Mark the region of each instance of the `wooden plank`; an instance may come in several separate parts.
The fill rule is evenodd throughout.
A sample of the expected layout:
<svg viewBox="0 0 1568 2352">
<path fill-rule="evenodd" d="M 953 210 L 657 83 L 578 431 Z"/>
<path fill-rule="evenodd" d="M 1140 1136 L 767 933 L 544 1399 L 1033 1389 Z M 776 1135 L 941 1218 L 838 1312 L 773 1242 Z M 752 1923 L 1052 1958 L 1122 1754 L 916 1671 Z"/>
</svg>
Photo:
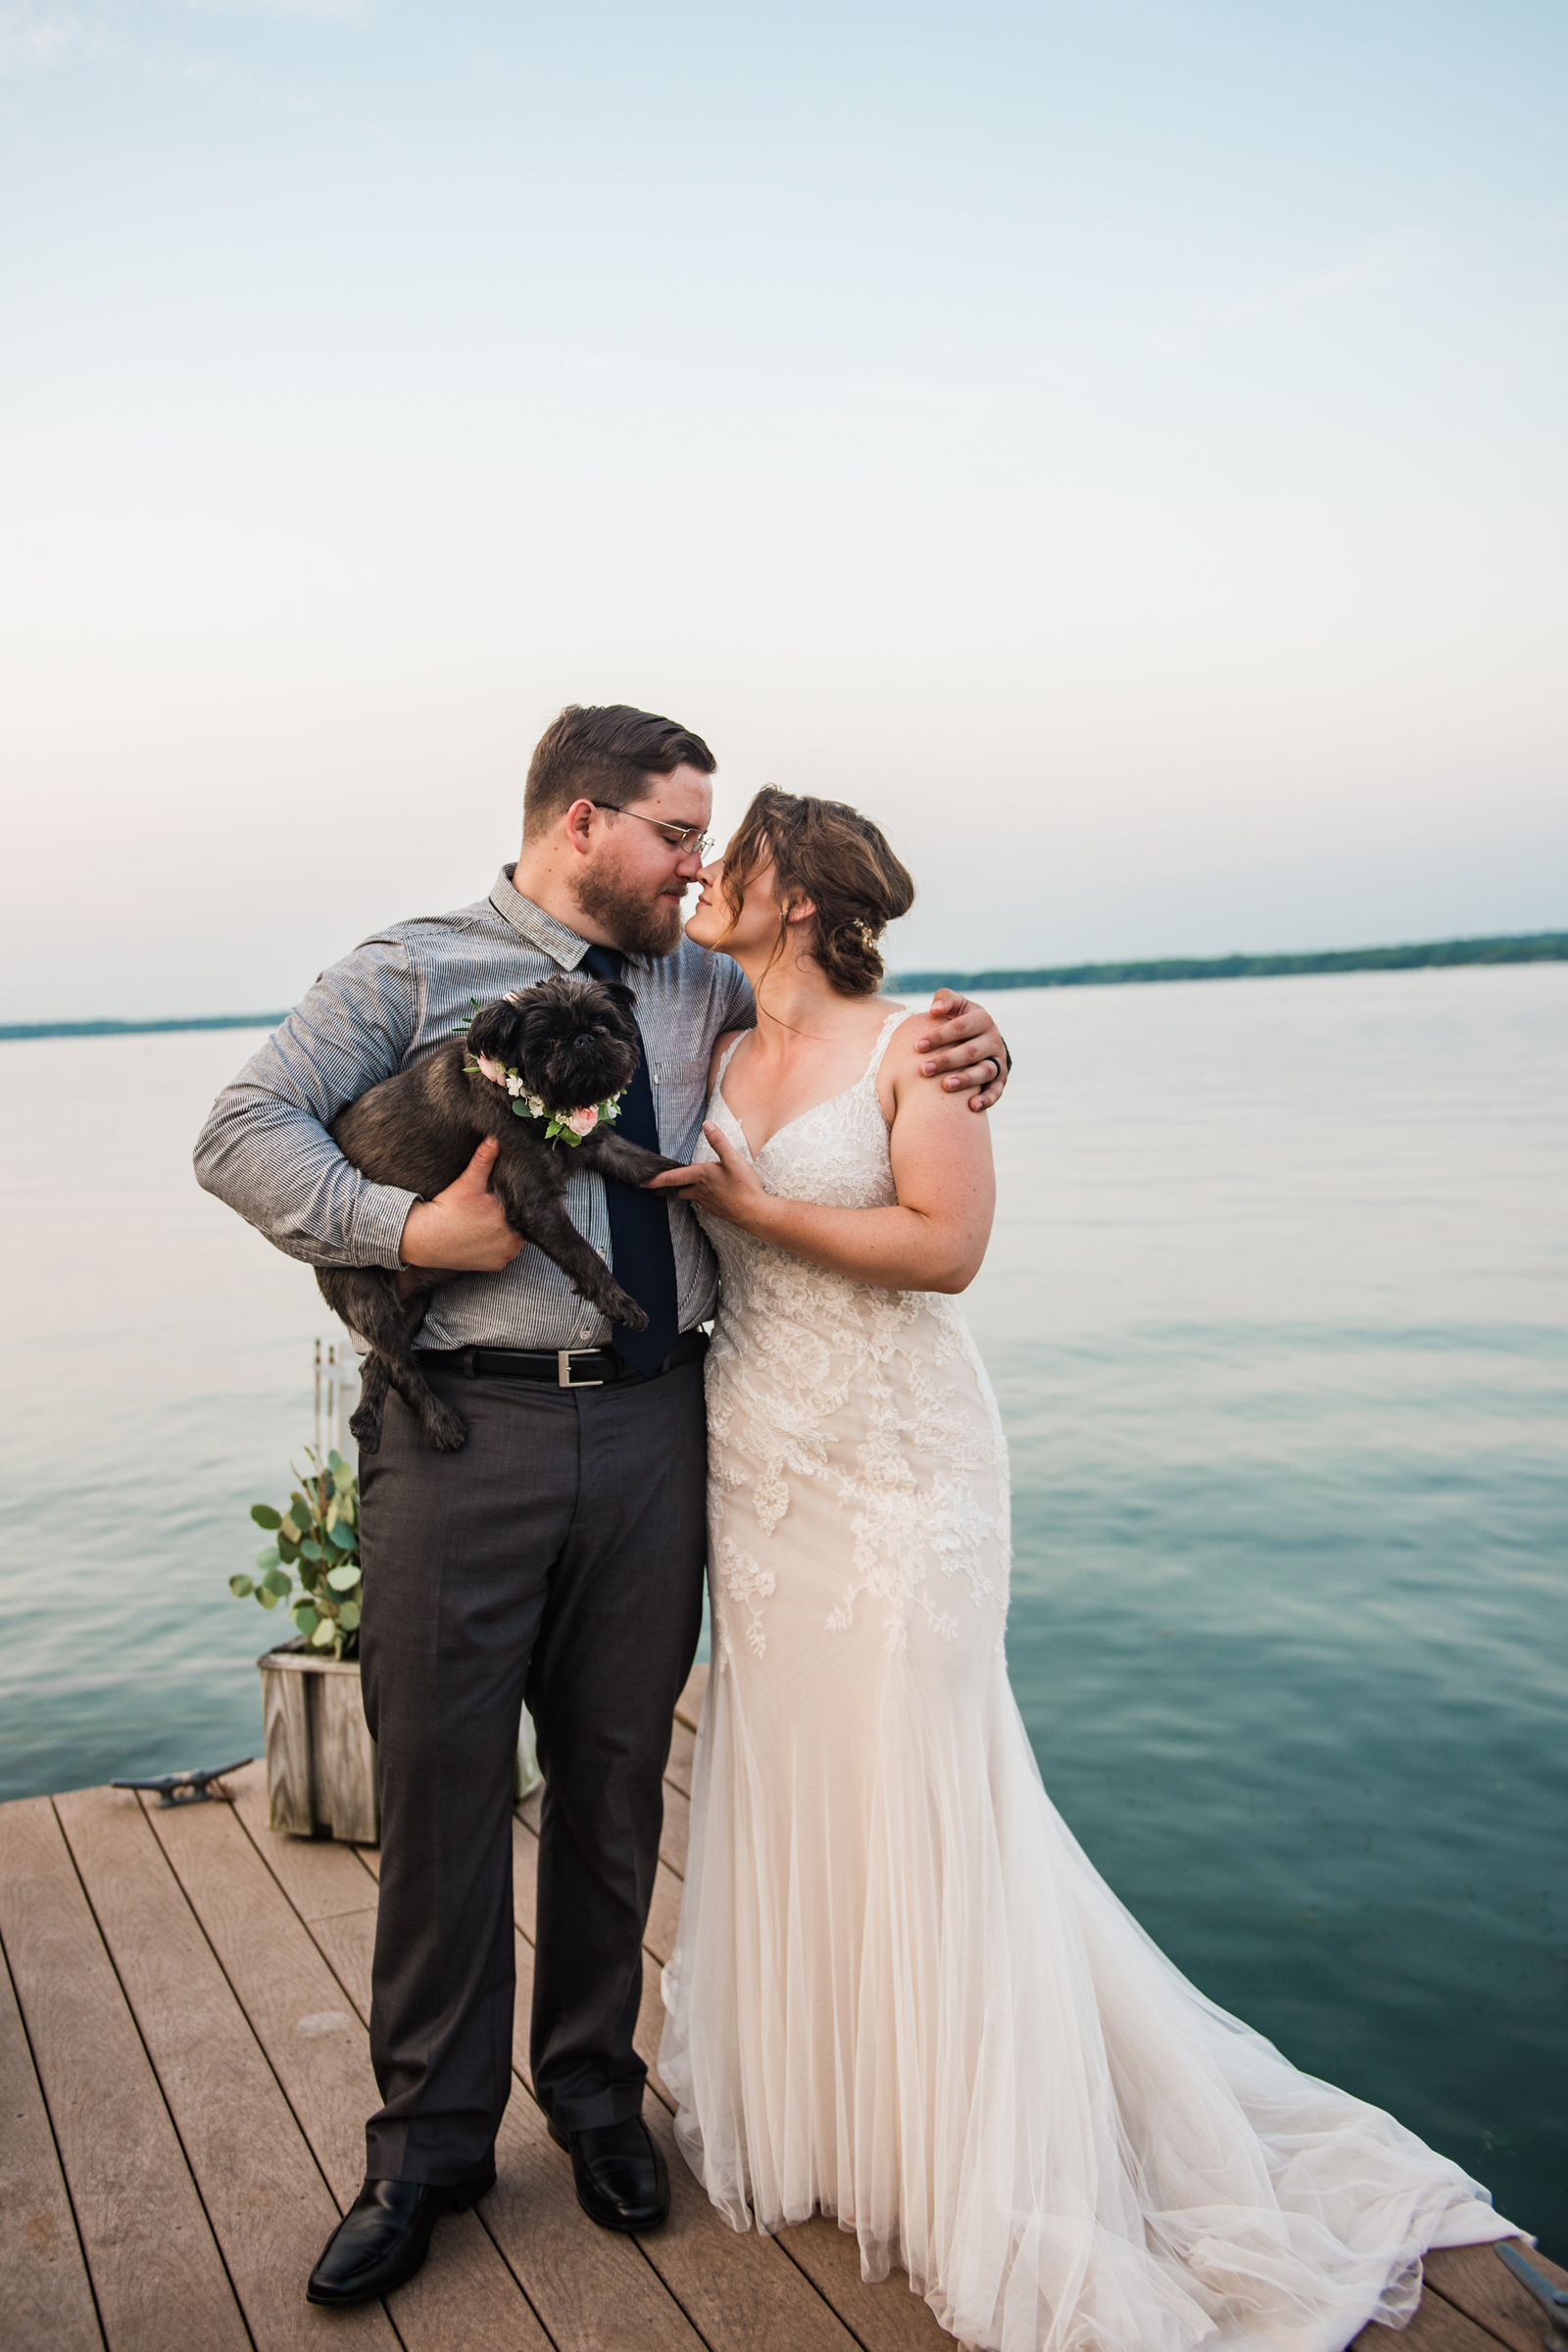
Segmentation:
<svg viewBox="0 0 1568 2352">
<path fill-rule="evenodd" d="M 695 1738 L 692 1729 L 677 1719 L 673 1726 L 670 1749 L 664 1772 L 665 1782 L 689 1798 L 692 1787 L 692 1767 L 695 1748 Z"/>
<path fill-rule="evenodd" d="M 694 1665 L 674 1708 L 675 1719 L 694 1732 L 697 1728 L 710 1675 L 710 1665 L 705 1662 Z"/>
<path fill-rule="evenodd" d="M 853 2352 L 854 2338 L 839 2323 L 819 2293 L 774 2242 L 757 2233 L 737 2234 L 721 2220 L 676 2147 L 670 2119 L 674 2103 L 658 2075 L 655 2062 L 662 2018 L 658 1963 L 645 1952 L 643 2000 L 635 2045 L 650 2064 L 649 2088 L 655 2094 L 643 2112 L 665 2153 L 671 2176 L 671 2222 L 637 2240 L 647 2260 L 710 2347 L 749 2347 L 773 2340 L 800 2352 Z M 532 2106 L 526 2042 L 533 1966 L 533 1946 L 517 1932 L 518 1995 L 514 2028 L 514 2066 L 521 2087 L 512 2107 Z M 540 2302 L 541 2314 L 555 2332 L 549 2306 Z M 575 2348 L 576 2336 L 557 2339 Z"/>
<path fill-rule="evenodd" d="M 170 2115 L 80 1885 L 54 1809 L 41 1797 L 0 1806 L 0 1932 L 56 2137 L 105 2337 L 114 2352 L 246 2352 L 248 2337 Z"/>
<path fill-rule="evenodd" d="M 648 2259 L 710 2345 L 752 2346 L 774 2338 L 792 2347 L 852 2347 L 855 2341 L 810 2280 L 776 2242 L 756 2233 L 736 2235 L 717 2214 L 675 2145 L 670 2120 L 676 2104 L 658 2072 L 658 2054 L 664 2017 L 659 1974 L 671 1942 L 682 1890 L 680 1880 L 661 1863 L 644 1954 L 644 1982 L 634 2044 L 649 2067 L 650 2103 L 643 2112 L 664 2148 L 670 2168 L 672 2210 L 667 2228 L 639 2241 Z M 514 2019 L 514 2063 L 520 2082 L 528 2085 L 527 2022 L 532 1981 L 532 1934 L 537 1873 L 537 1835 L 531 1822 L 519 1817 L 514 1829 L 514 1917 L 517 1930 L 518 2001 Z"/>
<path fill-rule="evenodd" d="M 1541 2352 L 1546 2325 L 1545 2312 L 1489 2245 L 1437 2249 L 1423 2258 L 1427 2287 L 1490 2332 L 1513 2352 Z M 1568 2273 L 1520 2238 L 1507 2241 L 1556 2286 L 1568 2288 Z"/>
<path fill-rule="evenodd" d="M 369 2020 L 372 1989 L 372 1967 L 376 1922 L 376 1911 L 371 1909 L 338 1914 L 311 1923 L 309 1932 L 367 2028 Z"/>
<path fill-rule="evenodd" d="M 567 2159 L 551 2144 L 530 2092 L 526 2045 L 532 1986 L 532 1943 L 517 1934 L 518 1983 L 514 2031 L 514 2064 L 519 2082 L 498 2141 L 499 2184 L 481 2208 L 487 2230 L 527 2289 L 529 2300 L 558 2343 L 574 2352 L 630 2352 L 634 2344 L 694 2346 L 698 2340 L 629 2242 L 595 2230 L 577 2206 Z M 309 1931 L 361 2014 L 368 2017 L 374 1910 L 319 1910 L 325 1898 L 305 1885 L 318 1863 L 328 1869 L 333 1847 L 318 1843 L 296 1846 L 288 1858 L 289 1873 L 317 1912 Z M 404 2298 L 412 2288 L 392 2299 L 393 2314 L 404 2328 Z M 518 1827 L 518 1841 L 537 1850 L 533 1833 Z M 627 2257 L 637 2261 L 628 2286 Z"/>
<path fill-rule="evenodd" d="M 643 1983 L 637 2025 L 634 2034 L 634 2047 L 648 2066 L 648 2085 L 656 2097 L 673 2114 L 677 2103 L 659 2074 L 658 2061 L 665 2014 L 662 1995 L 660 1964 L 645 1950 L 643 1956 Z"/>
<path fill-rule="evenodd" d="M 651 2068 L 649 2117 L 671 2161 L 671 2228 L 636 2242 L 711 2347 L 737 2352 L 761 2342 L 846 2347 L 857 2340 L 831 2308 L 841 2295 L 855 2305 L 877 2352 L 952 2343 L 899 2272 L 881 2288 L 861 2283 L 856 2242 L 821 2220 L 776 2240 L 730 2232 L 676 2151 L 665 2109 L 673 2105 L 655 2069 L 663 2014 L 658 1974 L 672 1942 L 683 1886 L 674 1863 L 684 1863 L 690 1803 L 684 1789 L 665 1784 L 665 1845 L 650 1915 L 637 2045 Z M 622 2312 L 615 2302 L 616 2279 L 603 2278 L 598 2249 L 620 2243 L 603 2232 L 584 2237 L 565 2160 L 549 2141 L 530 2092 L 527 2049 L 540 1802 L 537 1791 L 517 1808 L 514 1838 L 514 1896 L 518 1980 L 513 2059 L 519 2085 L 503 2130 L 507 2175 L 484 2209 L 500 2244 L 521 2270 L 545 2324 L 568 2352 L 617 2352 L 659 2338 L 641 2306 Z M 332 1848 L 300 1848 L 288 1861 L 301 1897 L 313 1913 L 311 1930 L 351 1997 L 368 2011 L 372 1911 L 344 1901 L 351 1889 L 337 1877 L 330 1891 L 306 1885 Z M 549 2222 L 544 2262 L 535 2273 L 529 2218 Z M 682 1700 L 693 1726 L 707 1671 L 699 1668 Z M 672 1743 L 678 1773 L 690 1751 L 690 1739 Z M 379 1857 L 362 1851 L 363 1868 L 374 1875 Z"/>
<path fill-rule="evenodd" d="M 666 1782 L 664 1788 L 663 1824 L 660 1846 L 660 1857 L 675 1876 L 683 1879 L 685 1874 L 690 1829 L 690 1799 Z"/>
<path fill-rule="evenodd" d="M 1408 2347 L 1410 2352 L 1497 2352 L 1497 2340 L 1438 2294 L 1424 2292 L 1418 2309 L 1409 2326 L 1397 2338 L 1400 2348 Z M 1391 2331 L 1375 2323 L 1369 2323 L 1353 2340 L 1353 2352 L 1387 2352 Z M 1540 2334 L 1531 2352 L 1539 2352 Z"/>
<path fill-rule="evenodd" d="M 678 2150 L 670 2118 L 657 2105 L 645 2109 L 647 2124 L 666 2156 L 671 2187 L 671 2213 L 666 2227 L 639 2240 L 645 2255 L 710 2346 L 760 2346 L 775 2343 L 791 2352 L 855 2352 L 855 2339 L 814 2286 L 775 2241 L 753 2230 L 737 2234 L 719 2215 Z"/>
<path fill-rule="evenodd" d="M 683 1882 L 662 1862 L 656 1873 L 655 1887 L 644 1935 L 644 1945 L 663 1966 L 673 1952 L 683 1891 Z"/>
<path fill-rule="evenodd" d="M 483 2209 L 498 2245 L 527 2282 L 530 2299 L 562 2352 L 632 2352 L 640 2344 L 696 2346 L 698 2339 L 646 2264 L 627 2269 L 634 2241 L 595 2229 L 577 2206 L 568 2157 L 552 2143 L 532 2092 L 527 2042 L 533 1977 L 533 1946 L 520 1930 L 515 1933 L 517 1991 L 514 2017 L 513 2064 L 517 2082 L 498 2138 L 498 2184 Z M 715 2347 L 727 2347 L 735 2338 L 710 2339 Z M 646 2326 L 653 2330 L 644 2339 L 637 2330 Z"/>
<path fill-rule="evenodd" d="M 556 2345 L 564 2352 L 701 2352 L 701 2340 L 632 2239 L 594 2228 L 576 2204 L 569 2159 L 549 2140 L 543 2117 L 530 2095 L 520 2090 L 511 2100 L 498 2141 L 498 2182 L 484 2206 L 486 2221 L 503 2254 L 527 2283 L 530 2300 Z"/>
<path fill-rule="evenodd" d="M 365 2169 L 364 2121 L 379 2103 L 364 2026 L 368 2004 L 368 1937 L 364 1944 L 364 2012 L 341 1984 L 231 1810 L 213 1806 L 196 1813 L 151 1813 L 152 1823 L 323 2171 L 340 2210 L 357 2194 Z M 545 2352 L 546 2340 L 520 2288 L 498 2253 L 477 2213 L 441 2221 L 425 2268 L 387 2303 L 409 2352 Z M 371 1911 L 329 1914 L 316 1932 L 338 1933 L 349 1921 L 374 1923 Z M 331 1844 L 294 1849 L 318 1856 L 336 1886 Z M 302 2294 L 304 2274 L 294 2273 L 293 2289 Z"/>
<path fill-rule="evenodd" d="M 149 1823 L 321 2169 L 338 2212 L 356 2195 L 364 2171 L 364 2120 L 378 2102 L 362 2019 L 229 1808 L 210 1806 L 172 1814 L 152 1809 Z"/>
<path fill-rule="evenodd" d="M 883 2282 L 870 2284 L 860 2277 L 860 2258 L 856 2236 L 840 2230 L 835 2220 L 819 2215 L 780 2233 L 776 2243 L 802 2271 L 868 2352 L 952 2352 L 954 2340 L 939 2325 L 926 2303 L 911 2292 L 906 2273 L 895 2268 Z"/>
<path fill-rule="evenodd" d="M 514 1861 L 514 1916 L 515 1928 L 532 1942 L 535 1936 L 539 1843 L 536 1832 L 519 1817 L 514 1817 L 513 1836 Z"/>
<path fill-rule="evenodd" d="M 390 2349 L 397 2341 L 378 2304 L 342 2316 L 314 2309 L 303 2301 L 302 2283 L 340 2215 L 319 2168 L 135 1795 L 101 1788 L 60 1797 L 55 1808 L 192 2170 L 257 2352 L 285 2352 L 331 2337 Z M 165 1813 L 164 1845 L 201 1836 L 198 1814 L 225 1827 L 226 1807 L 212 1804 Z"/>
<path fill-rule="evenodd" d="M 375 1893 L 355 1846 L 338 1841 L 295 1838 L 270 1829 L 266 1769 L 258 1764 L 229 1777 L 226 1783 L 236 1814 L 292 1905 L 306 1921 L 375 1904 Z"/>
<path fill-rule="evenodd" d="M 8 1969 L 0 1958 L 0 2279 L 4 2280 L 5 2335 L 10 2352 L 102 2352 L 102 2338 L 50 2124 Z"/>
</svg>

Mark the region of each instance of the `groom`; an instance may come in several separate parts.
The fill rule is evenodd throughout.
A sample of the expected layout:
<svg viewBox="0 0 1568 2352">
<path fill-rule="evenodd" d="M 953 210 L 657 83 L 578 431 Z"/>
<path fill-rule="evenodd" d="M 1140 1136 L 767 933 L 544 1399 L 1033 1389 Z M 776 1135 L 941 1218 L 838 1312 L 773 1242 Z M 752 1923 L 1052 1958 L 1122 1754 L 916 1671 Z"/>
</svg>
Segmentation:
<svg viewBox="0 0 1568 2352">
<path fill-rule="evenodd" d="M 425 1377 L 469 1426 L 460 1454 L 430 1452 L 408 1407 L 388 1396 L 381 1451 L 363 1460 L 362 1686 L 380 1780 L 381 1868 L 370 2033 L 381 2108 L 368 2120 L 366 2184 L 310 2277 L 312 2302 L 346 2305 L 385 2294 L 420 2267 L 438 2215 L 471 2205 L 494 2181 L 494 2141 L 511 2087 L 513 2006 L 512 1792 L 520 1705 L 533 1713 L 544 1774 L 530 2063 L 551 2136 L 570 2155 L 580 2204 L 604 2228 L 646 2231 L 668 2211 L 664 2164 L 640 2116 L 646 2068 L 633 2049 L 672 1711 L 697 1647 L 706 1542 L 706 1437 L 702 1362 L 717 1289 L 713 1255 L 685 1202 L 578 1174 L 568 1183 L 569 1215 L 650 1315 L 642 1334 L 611 1326 L 508 1227 L 486 1180 L 497 1147 L 487 1140 L 462 1177 L 432 1200 L 368 1182 L 324 1132 L 346 1103 L 446 1042 L 478 1003 L 568 970 L 625 978 L 635 991 L 644 1060 L 623 1101 L 619 1131 L 688 1161 L 701 1128 L 712 1042 L 754 1016 L 738 966 L 684 940 L 681 902 L 705 860 L 714 760 L 702 739 L 662 717 L 617 706 L 564 710 L 537 745 L 527 775 L 521 854 L 476 906 L 391 926 L 328 969 L 215 1105 L 196 1147 L 197 1177 L 286 1252 L 313 1264 L 443 1267 L 466 1277 L 437 1290 L 418 1340 Z M 1001 1095 L 1005 1049 L 987 1015 L 959 999 L 933 1012 L 925 1073 L 984 1109 Z"/>
</svg>

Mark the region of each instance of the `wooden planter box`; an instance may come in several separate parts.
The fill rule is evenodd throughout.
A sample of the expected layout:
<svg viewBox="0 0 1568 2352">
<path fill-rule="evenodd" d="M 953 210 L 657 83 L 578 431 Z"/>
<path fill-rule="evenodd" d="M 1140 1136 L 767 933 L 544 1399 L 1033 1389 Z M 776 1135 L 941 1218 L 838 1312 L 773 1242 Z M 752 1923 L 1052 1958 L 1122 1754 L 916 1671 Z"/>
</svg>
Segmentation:
<svg viewBox="0 0 1568 2352">
<path fill-rule="evenodd" d="M 258 1659 L 263 1681 L 265 1740 L 272 1830 L 307 1837 L 329 1836 L 346 1841 L 376 1844 L 379 1835 L 375 1746 L 365 1721 L 358 1661 L 339 1661 L 308 1650 L 301 1636 Z M 525 1710 L 521 1718 L 515 1788 L 519 1801 L 540 1783 L 532 1723 Z"/>
<path fill-rule="evenodd" d="M 359 1664 L 309 1652 L 299 1638 L 260 1657 L 271 1829 L 301 1836 L 327 1836 L 354 1842 L 376 1844 L 379 1833 L 374 1744 L 364 1718 Z"/>
</svg>

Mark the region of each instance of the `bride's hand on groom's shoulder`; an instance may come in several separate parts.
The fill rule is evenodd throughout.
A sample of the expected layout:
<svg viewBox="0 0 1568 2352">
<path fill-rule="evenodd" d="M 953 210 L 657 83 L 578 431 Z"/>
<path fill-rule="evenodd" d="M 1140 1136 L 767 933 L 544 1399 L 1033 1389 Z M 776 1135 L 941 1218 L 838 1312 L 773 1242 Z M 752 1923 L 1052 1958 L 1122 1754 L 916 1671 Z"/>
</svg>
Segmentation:
<svg viewBox="0 0 1568 2352">
<path fill-rule="evenodd" d="M 745 1227 L 752 1227 L 759 1209 L 770 1200 L 753 1166 L 713 1122 L 705 1122 L 704 1135 L 718 1158 L 665 1171 L 651 1179 L 645 1189 L 678 1190 L 691 1205 Z"/>
<path fill-rule="evenodd" d="M 947 988 L 934 995 L 927 1022 L 915 1042 L 922 1076 L 939 1078 L 945 1092 L 957 1093 L 970 1088 L 969 1109 L 986 1111 L 1003 1096 L 1010 1070 L 1010 1055 L 991 1014 L 985 1007 Z"/>
</svg>

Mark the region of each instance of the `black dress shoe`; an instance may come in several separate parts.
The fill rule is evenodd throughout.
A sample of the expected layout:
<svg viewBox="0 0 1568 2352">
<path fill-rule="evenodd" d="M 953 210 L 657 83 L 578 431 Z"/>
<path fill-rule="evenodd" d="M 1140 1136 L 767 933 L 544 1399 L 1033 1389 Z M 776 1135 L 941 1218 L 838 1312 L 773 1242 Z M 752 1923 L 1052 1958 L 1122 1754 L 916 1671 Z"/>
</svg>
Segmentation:
<svg viewBox="0 0 1568 2352">
<path fill-rule="evenodd" d="M 331 2236 L 309 2279 L 306 2297 L 311 2304 L 344 2306 L 378 2298 L 407 2280 L 423 2265 L 436 2219 L 443 2213 L 466 2211 L 494 2185 L 494 2167 L 463 2183 L 441 2185 L 368 2178 L 352 2207 Z"/>
<path fill-rule="evenodd" d="M 670 2201 L 667 2167 L 640 2115 L 612 2125 L 566 2132 L 551 2120 L 547 2126 L 552 2139 L 571 2156 L 578 2203 L 589 2217 L 604 2229 L 638 2233 L 657 2228 L 667 2219 Z"/>
</svg>

